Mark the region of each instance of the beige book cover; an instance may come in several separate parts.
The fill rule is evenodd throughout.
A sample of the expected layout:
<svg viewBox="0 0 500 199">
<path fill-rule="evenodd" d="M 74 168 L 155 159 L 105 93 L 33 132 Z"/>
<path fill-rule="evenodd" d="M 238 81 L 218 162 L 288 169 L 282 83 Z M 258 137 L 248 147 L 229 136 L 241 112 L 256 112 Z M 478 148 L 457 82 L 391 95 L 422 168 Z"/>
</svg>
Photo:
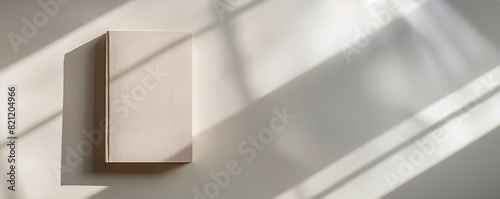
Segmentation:
<svg viewBox="0 0 500 199">
<path fill-rule="evenodd" d="M 106 117 L 108 126 L 106 130 L 106 162 L 111 163 L 176 163 L 191 162 L 192 156 L 192 33 L 179 31 L 107 31 L 106 101 Z"/>
</svg>

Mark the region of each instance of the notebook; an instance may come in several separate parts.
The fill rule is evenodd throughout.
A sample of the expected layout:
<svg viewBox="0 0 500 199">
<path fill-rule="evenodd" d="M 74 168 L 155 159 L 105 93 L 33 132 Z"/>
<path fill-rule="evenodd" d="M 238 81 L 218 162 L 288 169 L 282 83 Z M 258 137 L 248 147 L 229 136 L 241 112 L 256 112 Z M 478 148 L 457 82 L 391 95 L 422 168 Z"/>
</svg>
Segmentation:
<svg viewBox="0 0 500 199">
<path fill-rule="evenodd" d="M 192 161 L 192 33 L 179 31 L 107 31 L 106 80 L 106 120 L 107 126 L 105 134 L 106 142 L 106 162 L 111 163 L 187 163 Z"/>
</svg>

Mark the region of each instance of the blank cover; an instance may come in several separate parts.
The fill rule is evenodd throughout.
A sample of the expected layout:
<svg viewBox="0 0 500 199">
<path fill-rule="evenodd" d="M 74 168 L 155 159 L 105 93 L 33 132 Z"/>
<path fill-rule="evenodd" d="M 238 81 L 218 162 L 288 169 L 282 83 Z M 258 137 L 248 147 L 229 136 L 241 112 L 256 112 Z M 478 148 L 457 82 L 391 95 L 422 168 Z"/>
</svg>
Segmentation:
<svg viewBox="0 0 500 199">
<path fill-rule="evenodd" d="M 107 130 L 106 135 L 106 162 L 113 163 L 174 163 L 191 162 L 192 158 L 192 46 L 192 34 L 188 32 L 174 31 L 108 31 L 107 34 L 106 107 Z"/>
</svg>

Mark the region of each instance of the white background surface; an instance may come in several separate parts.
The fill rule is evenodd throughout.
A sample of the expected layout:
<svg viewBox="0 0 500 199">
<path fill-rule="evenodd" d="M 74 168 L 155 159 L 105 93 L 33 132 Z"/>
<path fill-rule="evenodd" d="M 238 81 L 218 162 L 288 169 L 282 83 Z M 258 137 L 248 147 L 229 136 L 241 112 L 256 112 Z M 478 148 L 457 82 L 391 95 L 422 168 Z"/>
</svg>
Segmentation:
<svg viewBox="0 0 500 199">
<path fill-rule="evenodd" d="M 30 18 L 41 9 L 35 1 L 4 1 L 0 2 L 0 64 L 1 139 L 0 154 L 7 154 L 5 118 L 7 85 L 15 84 L 18 88 L 18 179 L 15 194 L 7 190 L 5 180 L 0 195 L 7 198 L 194 198 L 193 188 L 201 189 L 212 181 L 208 172 L 224 170 L 228 161 L 237 160 L 243 168 L 242 173 L 232 177 L 228 186 L 220 191 L 217 198 L 379 198 L 392 191 L 384 182 L 385 171 L 397 171 L 397 157 L 407 157 L 413 146 L 412 137 L 427 134 L 421 130 L 441 122 L 445 110 L 462 102 L 480 83 L 482 75 L 494 74 L 499 62 L 500 32 L 498 25 L 500 3 L 496 1 L 432 1 L 419 7 L 412 1 L 402 1 L 401 16 L 392 15 L 392 22 L 370 37 L 370 43 L 357 54 L 352 55 L 352 63 L 347 62 L 340 48 L 342 43 L 353 43 L 356 32 L 375 20 L 376 5 L 383 5 L 385 1 L 315 0 L 302 1 L 278 0 L 239 0 L 221 21 L 212 5 L 212 1 L 161 0 L 129 1 L 71 1 L 60 9 L 16 54 L 6 36 L 11 32 L 21 35 L 22 17 Z M 186 30 L 194 32 L 193 51 L 193 163 L 186 165 L 118 168 L 94 171 L 93 155 L 83 157 L 82 163 L 62 175 L 55 168 L 63 162 L 66 148 L 76 148 L 80 140 L 64 143 L 65 137 L 81 137 L 81 129 L 63 133 L 63 89 L 65 62 L 65 55 L 76 52 L 81 60 L 79 67 L 90 65 L 93 51 L 81 47 L 103 34 L 108 30 Z M 500 193 L 490 186 L 498 183 L 496 168 L 484 165 L 499 165 L 494 140 L 498 140 L 495 131 L 489 134 L 490 138 L 480 146 L 475 145 L 440 165 L 439 162 L 476 139 L 488 133 L 499 124 L 494 97 L 490 97 L 458 128 L 456 132 L 475 132 L 474 136 L 453 139 L 440 147 L 409 179 L 416 178 L 390 194 L 387 198 L 456 198 L 472 192 L 476 198 L 498 198 Z M 249 163 L 237 150 L 239 144 L 269 125 L 274 109 L 282 110 L 284 106 L 297 117 Z M 483 165 L 476 169 L 459 166 L 471 161 L 478 163 L 470 166 Z M 0 166 L 1 171 L 7 171 L 5 157 Z M 471 175 L 459 175 L 471 170 L 479 172 Z M 410 126 L 398 130 L 397 125 Z M 486 159 L 477 159 L 483 153 Z"/>
</svg>

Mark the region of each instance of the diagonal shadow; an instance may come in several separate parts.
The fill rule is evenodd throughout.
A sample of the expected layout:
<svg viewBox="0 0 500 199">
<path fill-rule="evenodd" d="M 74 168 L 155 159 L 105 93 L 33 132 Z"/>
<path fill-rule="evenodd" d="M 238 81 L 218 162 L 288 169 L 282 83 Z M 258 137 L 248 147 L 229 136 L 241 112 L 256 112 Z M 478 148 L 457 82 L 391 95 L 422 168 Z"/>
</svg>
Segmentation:
<svg viewBox="0 0 500 199">
<path fill-rule="evenodd" d="M 500 127 L 498 127 L 464 148 L 458 153 L 454 154 L 415 178 L 382 197 L 386 199 L 398 199 L 402 198 L 409 199 L 434 198 L 489 198 L 493 199 L 500 197 L 500 191 L 497 185 L 500 184 L 500 172 L 496 172 L 500 166 L 500 156 L 498 152 L 498 144 L 500 141 Z"/>
<path fill-rule="evenodd" d="M 57 118 L 62 115 L 62 111 L 58 111 L 58 112 L 52 114 L 36 124 L 31 126 L 26 130 L 20 132 L 15 134 L 20 134 L 16 137 L 19 139 L 29 134 L 35 130 L 43 126 L 51 121 L 56 118 Z M 4 142 L 0 147 L 0 148 L 5 147 L 8 142 Z"/>
<path fill-rule="evenodd" d="M 233 27 L 232 28 L 233 19 L 243 13 L 265 2 L 267 0 L 254 0 L 243 7 L 234 11 L 227 15 L 224 21 L 218 21 L 204 27 L 197 31 L 194 35 L 201 35 L 217 27 L 221 27 L 221 28 L 226 36 L 229 49 L 229 51 L 231 54 L 231 62 L 232 68 L 228 68 L 235 77 L 235 79 L 241 91 L 243 101 L 248 102 L 250 98 L 248 90 L 243 72 L 244 64 L 241 58 L 234 36 Z M 128 73 L 134 70 L 149 60 L 165 52 L 181 43 L 190 38 L 191 37 L 185 37 L 171 44 L 166 46 L 154 53 L 145 58 L 144 58 L 122 72 L 112 77 L 111 81 L 118 79 L 122 77 Z"/>
<path fill-rule="evenodd" d="M 166 52 L 191 38 L 190 34 L 189 36 L 185 36 L 163 47 L 159 50 L 152 54 L 140 60 L 133 64 L 129 67 L 121 72 L 111 77 L 110 81 L 114 81 L 119 79 L 129 73 L 146 63 L 150 60 Z M 100 49 L 104 49 L 105 47 L 103 43 L 100 48 Z M 104 51 L 99 54 L 104 54 Z"/>
<path fill-rule="evenodd" d="M 70 1 L 66 4 L 61 4 L 54 1 L 2 1 L 0 8 L 0 23 L 3 27 L 0 30 L 0 35 L 5 36 L 2 40 L 2 44 L 0 64 L 0 70 L 46 46 L 70 32 L 92 21 L 125 3 L 129 2 L 129 0 L 103 1 L 96 0 L 80 1 Z M 35 13 L 39 11 L 47 13 L 38 3 L 49 3 L 49 8 L 54 16 L 48 18 L 46 25 L 38 27 L 34 26 L 37 31 L 32 38 L 28 38 L 28 43 L 19 44 L 19 51 L 16 53 L 9 40 L 6 36 L 10 33 L 14 33 L 23 37 L 22 27 L 27 24 L 21 20 L 25 16 L 32 24 L 32 18 Z M 51 5 L 50 2 L 56 3 Z"/>
<path fill-rule="evenodd" d="M 500 86 L 497 86 L 480 97 L 476 100 L 470 102 L 459 109 L 450 114 L 441 120 L 435 123 L 413 137 L 402 143 L 388 152 L 384 154 L 368 164 L 364 166 L 355 172 L 346 177 L 337 183 L 328 188 L 324 190 L 313 198 L 318 199 L 325 198 L 325 196 L 339 188 L 348 182 L 354 179 L 371 168 L 375 166 L 403 149 L 421 139 L 430 133 L 441 127 L 450 121 L 464 113 L 468 112 L 486 100 L 487 100 L 500 91 Z"/>
</svg>

